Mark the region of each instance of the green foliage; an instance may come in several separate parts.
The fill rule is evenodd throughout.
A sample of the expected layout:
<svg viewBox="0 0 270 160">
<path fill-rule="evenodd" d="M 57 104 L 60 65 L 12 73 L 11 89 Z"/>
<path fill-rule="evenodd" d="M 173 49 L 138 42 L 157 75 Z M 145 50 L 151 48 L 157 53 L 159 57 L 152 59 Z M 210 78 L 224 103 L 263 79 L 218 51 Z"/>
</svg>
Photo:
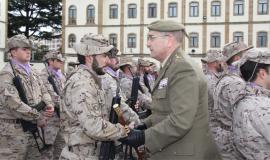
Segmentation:
<svg viewBox="0 0 270 160">
<path fill-rule="evenodd" d="M 43 61 L 43 57 L 46 53 L 47 51 L 48 53 L 48 46 L 45 45 L 37 46 L 38 45 L 34 46 L 34 49 L 32 49 L 32 56 L 31 61 Z"/>
<path fill-rule="evenodd" d="M 44 31 L 44 27 L 47 30 L 51 30 L 53 29 L 58 32 L 61 28 L 61 19 L 62 7 L 61 0 L 8 0 L 8 22 L 9 20 L 8 29 L 8 37 L 12 37 L 13 35 L 20 34 L 24 34 L 27 38 L 32 37 L 44 39 L 50 39 L 55 37 L 51 32 Z"/>
</svg>

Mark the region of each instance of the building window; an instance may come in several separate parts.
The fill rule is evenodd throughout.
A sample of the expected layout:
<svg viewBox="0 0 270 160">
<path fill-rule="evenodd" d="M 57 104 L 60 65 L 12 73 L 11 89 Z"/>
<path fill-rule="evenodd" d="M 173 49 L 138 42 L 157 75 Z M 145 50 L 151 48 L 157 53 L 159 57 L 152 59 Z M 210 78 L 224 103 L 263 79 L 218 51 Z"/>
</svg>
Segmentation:
<svg viewBox="0 0 270 160">
<path fill-rule="evenodd" d="M 190 5 L 190 14 L 189 12 L 190 16 L 191 17 L 198 17 L 199 15 L 199 3 L 197 2 L 191 2 Z"/>
<path fill-rule="evenodd" d="M 94 23 L 95 17 L 95 7 L 93 5 L 89 5 L 87 8 L 87 24 L 94 24 L 95 22 Z"/>
<path fill-rule="evenodd" d="M 216 32 L 215 32 L 211 34 L 211 48 L 220 48 L 220 42 L 221 38 L 220 37 L 220 33 Z"/>
<path fill-rule="evenodd" d="M 221 2 L 217 1 L 213 1 L 211 4 L 211 16 L 220 16 L 221 14 Z"/>
<path fill-rule="evenodd" d="M 73 5 L 69 7 L 69 24 L 73 25 L 76 24 L 76 19 L 77 15 L 75 14 L 77 14 L 77 10 L 75 6 Z"/>
<path fill-rule="evenodd" d="M 257 35 L 257 47 L 267 47 L 267 40 L 268 42 L 267 37 L 267 32 L 258 32 Z"/>
<path fill-rule="evenodd" d="M 68 38 L 68 47 L 70 48 L 74 47 L 73 46 L 76 42 L 76 36 L 74 34 L 70 34 Z"/>
<path fill-rule="evenodd" d="M 128 37 L 128 48 L 136 48 L 136 35 L 134 34 L 129 34 Z"/>
<path fill-rule="evenodd" d="M 189 47 L 192 48 L 198 48 L 199 44 L 198 46 L 199 38 L 199 37 L 198 33 L 190 33 L 189 36 L 190 37 L 189 40 Z"/>
<path fill-rule="evenodd" d="M 118 6 L 119 5 L 114 4 L 110 5 L 110 18 L 113 19 L 117 19 L 118 17 Z"/>
<path fill-rule="evenodd" d="M 268 14 L 268 0 L 258 0 L 258 14 Z"/>
<path fill-rule="evenodd" d="M 136 18 L 137 16 L 137 5 L 135 4 L 129 4 L 128 7 L 128 18 Z"/>
<path fill-rule="evenodd" d="M 177 17 L 177 3 L 169 3 L 168 8 L 168 17 Z"/>
<path fill-rule="evenodd" d="M 234 15 L 244 15 L 244 1 L 242 0 L 235 0 L 234 3 Z"/>
<path fill-rule="evenodd" d="M 148 6 L 148 16 L 149 18 L 153 18 L 157 17 L 157 4 L 153 3 L 150 3 Z"/>
<path fill-rule="evenodd" d="M 117 34 L 110 34 L 109 37 L 109 43 L 114 46 L 117 47 Z"/>
<path fill-rule="evenodd" d="M 243 38 L 243 32 L 234 32 L 233 35 L 233 41 L 236 42 L 243 42 L 244 38 L 243 40 L 244 36 Z"/>
</svg>

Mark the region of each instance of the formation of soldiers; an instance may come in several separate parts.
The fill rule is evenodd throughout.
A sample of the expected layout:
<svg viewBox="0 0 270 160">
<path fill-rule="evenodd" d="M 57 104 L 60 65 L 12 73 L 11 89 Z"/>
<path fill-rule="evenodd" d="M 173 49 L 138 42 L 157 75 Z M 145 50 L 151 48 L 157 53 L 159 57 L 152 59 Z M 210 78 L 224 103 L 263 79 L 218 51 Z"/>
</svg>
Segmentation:
<svg viewBox="0 0 270 160">
<path fill-rule="evenodd" d="M 84 35 L 74 47 L 78 60 L 78 65 L 67 74 L 61 72 L 65 59 L 59 51 L 49 51 L 44 57 L 44 64 L 45 68 L 41 71 L 34 70 L 29 63 L 31 58 L 31 41 L 22 35 L 13 36 L 8 40 L 7 49 L 10 59 L 0 73 L 0 159 L 23 160 L 21 159 L 51 160 L 55 159 L 70 160 L 153 159 L 213 160 L 270 159 L 270 119 L 269 115 L 270 107 L 270 51 L 261 51 L 253 48 L 241 42 L 233 42 L 225 45 L 222 51 L 210 49 L 202 60 L 203 70 L 187 56 L 181 48 L 181 44 L 186 35 L 184 26 L 174 21 L 166 20 L 160 20 L 152 23 L 148 26 L 147 45 L 151 52 L 151 56 L 160 62 L 161 68 L 157 71 L 159 65 L 145 58 L 139 58 L 135 64 L 132 56 L 125 55 L 120 57 L 118 49 L 111 45 L 103 35 L 90 33 Z"/>
<path fill-rule="evenodd" d="M 270 81 L 269 77 L 270 57 L 270 51 L 261 51 L 245 44 L 242 42 L 233 42 L 224 46 L 223 51 L 213 50 L 209 50 L 205 58 L 201 59 L 205 67 L 206 74 L 208 85 L 208 91 L 209 99 L 208 103 L 209 107 L 209 125 L 211 132 L 222 158 L 228 160 L 239 160 L 244 159 L 255 160 L 270 159 L 270 143 L 268 134 L 269 124 L 269 88 Z"/>
</svg>

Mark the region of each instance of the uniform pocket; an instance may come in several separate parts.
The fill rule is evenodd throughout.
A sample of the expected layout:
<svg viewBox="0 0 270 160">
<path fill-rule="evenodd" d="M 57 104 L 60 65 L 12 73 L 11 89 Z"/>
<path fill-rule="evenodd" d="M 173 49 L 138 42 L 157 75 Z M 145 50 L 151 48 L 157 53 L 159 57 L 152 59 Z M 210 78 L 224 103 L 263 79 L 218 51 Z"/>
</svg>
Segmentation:
<svg viewBox="0 0 270 160">
<path fill-rule="evenodd" d="M 166 98 L 167 92 L 167 88 L 161 88 L 163 89 L 158 89 L 153 92 L 153 99 L 161 99 Z"/>
</svg>

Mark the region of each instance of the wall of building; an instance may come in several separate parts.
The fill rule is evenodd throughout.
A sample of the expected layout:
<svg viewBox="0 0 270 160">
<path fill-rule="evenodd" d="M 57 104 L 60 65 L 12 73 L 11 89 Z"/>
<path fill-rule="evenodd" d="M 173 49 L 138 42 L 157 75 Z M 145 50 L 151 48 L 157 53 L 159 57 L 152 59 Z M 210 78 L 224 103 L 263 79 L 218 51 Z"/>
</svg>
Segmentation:
<svg viewBox="0 0 270 160">
<path fill-rule="evenodd" d="M 2 69 L 5 64 L 4 61 L 4 52 L 6 47 L 6 43 L 7 27 L 7 0 L 1 0 L 0 3 L 0 69 Z"/>
</svg>

